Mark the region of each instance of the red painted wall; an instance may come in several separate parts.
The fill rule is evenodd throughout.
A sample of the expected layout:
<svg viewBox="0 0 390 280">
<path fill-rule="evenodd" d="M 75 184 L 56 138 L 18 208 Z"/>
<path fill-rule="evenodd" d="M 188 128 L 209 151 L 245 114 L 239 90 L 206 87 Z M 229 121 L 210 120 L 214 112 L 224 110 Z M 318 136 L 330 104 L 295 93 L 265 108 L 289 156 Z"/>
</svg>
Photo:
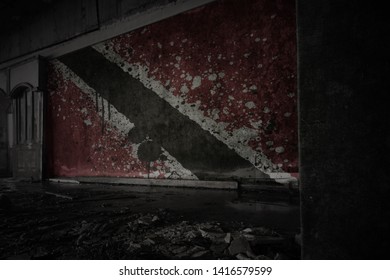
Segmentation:
<svg viewBox="0 0 390 280">
<path fill-rule="evenodd" d="M 115 64 L 185 116 L 197 123 L 202 129 L 210 132 L 217 140 L 265 174 L 286 172 L 295 174 L 298 170 L 297 117 L 295 2 L 286 0 L 245 0 L 241 1 L 219 1 L 117 37 L 96 46 L 95 49 L 109 61 Z M 66 63 L 62 64 L 61 60 L 52 62 L 49 73 L 49 114 L 51 150 L 49 163 L 52 176 L 109 176 L 148 177 L 147 164 L 139 159 L 137 154 L 138 144 L 130 141 L 118 123 L 121 119 L 133 121 L 120 113 L 116 121 L 107 117 L 112 112 L 106 93 L 99 92 L 95 93 L 96 87 L 91 89 L 88 81 L 78 77 Z M 152 163 L 152 177 L 176 177 L 189 178 L 192 171 L 171 158 L 161 157 Z M 107 85 L 117 81 L 106 80 Z M 98 98 L 104 100 L 96 102 L 96 93 Z M 122 102 L 133 102 L 129 99 Z"/>
</svg>

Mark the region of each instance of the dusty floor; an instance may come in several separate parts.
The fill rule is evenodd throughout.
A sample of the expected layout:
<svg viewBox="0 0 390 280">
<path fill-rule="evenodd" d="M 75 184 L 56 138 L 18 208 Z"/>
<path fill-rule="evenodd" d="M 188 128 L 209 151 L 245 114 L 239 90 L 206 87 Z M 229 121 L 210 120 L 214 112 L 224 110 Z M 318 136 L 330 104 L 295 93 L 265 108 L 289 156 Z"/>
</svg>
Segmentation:
<svg viewBox="0 0 390 280">
<path fill-rule="evenodd" d="M 93 185 L 82 184 L 78 185 L 63 184 L 17 183 L 8 180 L 0 180 L 0 259 L 300 259 L 300 248 L 294 239 L 299 230 L 299 206 L 298 197 L 284 192 L 248 192 L 152 187 Z"/>
</svg>

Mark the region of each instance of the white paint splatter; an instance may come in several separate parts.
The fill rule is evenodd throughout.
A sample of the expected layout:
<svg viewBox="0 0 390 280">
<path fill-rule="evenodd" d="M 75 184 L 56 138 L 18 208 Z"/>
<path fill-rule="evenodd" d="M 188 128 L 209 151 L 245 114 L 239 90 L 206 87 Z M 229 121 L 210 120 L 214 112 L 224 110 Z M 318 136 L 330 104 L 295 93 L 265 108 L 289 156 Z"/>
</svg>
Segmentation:
<svg viewBox="0 0 390 280">
<path fill-rule="evenodd" d="M 279 154 L 284 152 L 285 151 L 284 147 L 280 146 L 275 148 L 275 152 Z"/>
<path fill-rule="evenodd" d="M 187 85 L 184 84 L 184 86 L 183 84 L 180 90 L 181 93 L 185 94 L 189 92 L 189 87 L 188 89 Z"/>
<path fill-rule="evenodd" d="M 84 123 L 88 126 L 91 126 L 92 124 L 91 120 L 89 119 L 85 120 L 84 119 Z"/>
<path fill-rule="evenodd" d="M 262 122 L 263 124 L 262 120 L 259 120 L 255 122 L 252 121 L 250 122 L 253 128 L 254 127 L 256 129 L 258 129 L 262 127 Z"/>
<path fill-rule="evenodd" d="M 192 77 L 188 72 L 186 78 L 187 81 L 191 81 L 192 79 Z"/>
<path fill-rule="evenodd" d="M 193 79 L 193 81 L 191 89 L 194 89 L 200 86 L 201 86 L 201 77 L 199 76 L 195 76 Z"/>
<path fill-rule="evenodd" d="M 211 74 L 208 76 L 208 80 L 213 81 L 215 81 L 217 78 L 217 74 Z"/>
<path fill-rule="evenodd" d="M 256 91 L 257 90 L 257 86 L 256 85 L 252 85 L 252 87 L 251 85 L 249 89 L 253 91 Z"/>
<path fill-rule="evenodd" d="M 223 108 L 223 113 L 227 115 L 229 114 L 229 109 L 226 107 Z"/>
<path fill-rule="evenodd" d="M 248 101 L 250 102 L 245 103 L 245 105 L 248 109 L 252 109 L 256 107 L 255 103 L 252 101 Z"/>
<path fill-rule="evenodd" d="M 268 146 L 273 146 L 274 142 L 272 141 L 267 141 L 266 144 Z"/>
<path fill-rule="evenodd" d="M 291 92 L 286 95 L 289 96 L 291 98 L 295 96 L 295 93 Z"/>
</svg>

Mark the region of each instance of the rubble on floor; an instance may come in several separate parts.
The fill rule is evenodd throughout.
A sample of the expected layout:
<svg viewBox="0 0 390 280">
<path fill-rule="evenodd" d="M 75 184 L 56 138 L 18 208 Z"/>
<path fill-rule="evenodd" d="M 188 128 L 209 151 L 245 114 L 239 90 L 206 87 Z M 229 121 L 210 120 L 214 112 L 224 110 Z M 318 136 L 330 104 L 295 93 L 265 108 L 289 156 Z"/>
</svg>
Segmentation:
<svg viewBox="0 0 390 280">
<path fill-rule="evenodd" d="M 269 228 L 257 227 L 238 221 L 223 222 L 200 219 L 187 220 L 177 212 L 166 209 L 152 209 L 148 212 L 133 212 L 129 207 L 121 207 L 117 209 L 110 209 L 111 204 L 99 202 L 100 208 L 78 209 L 77 201 L 46 193 L 32 194 L 17 197 L 15 202 L 16 206 L 9 212 L 11 201 L 6 195 L 1 195 L 0 221 L 0 232 L 2 237 L 0 243 L 0 259 L 238 259 L 242 260 L 253 259 L 257 260 L 270 259 L 299 259 L 299 247 L 294 240 L 294 235 L 281 234 Z"/>
</svg>

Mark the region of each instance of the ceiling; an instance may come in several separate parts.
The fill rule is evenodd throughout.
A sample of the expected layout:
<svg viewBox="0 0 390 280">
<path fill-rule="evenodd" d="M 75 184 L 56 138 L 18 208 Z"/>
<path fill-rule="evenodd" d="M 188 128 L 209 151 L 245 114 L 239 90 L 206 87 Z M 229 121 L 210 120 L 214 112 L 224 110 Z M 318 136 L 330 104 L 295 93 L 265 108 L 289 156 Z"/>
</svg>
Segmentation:
<svg viewBox="0 0 390 280">
<path fill-rule="evenodd" d="M 31 0 L 27 1 L 23 0 L 2 0 L 0 3 L 0 34 L 3 34 L 11 32 L 14 30 L 19 28 L 24 20 L 31 18 L 38 14 L 43 10 L 51 6 L 51 5 L 58 0 Z"/>
</svg>

